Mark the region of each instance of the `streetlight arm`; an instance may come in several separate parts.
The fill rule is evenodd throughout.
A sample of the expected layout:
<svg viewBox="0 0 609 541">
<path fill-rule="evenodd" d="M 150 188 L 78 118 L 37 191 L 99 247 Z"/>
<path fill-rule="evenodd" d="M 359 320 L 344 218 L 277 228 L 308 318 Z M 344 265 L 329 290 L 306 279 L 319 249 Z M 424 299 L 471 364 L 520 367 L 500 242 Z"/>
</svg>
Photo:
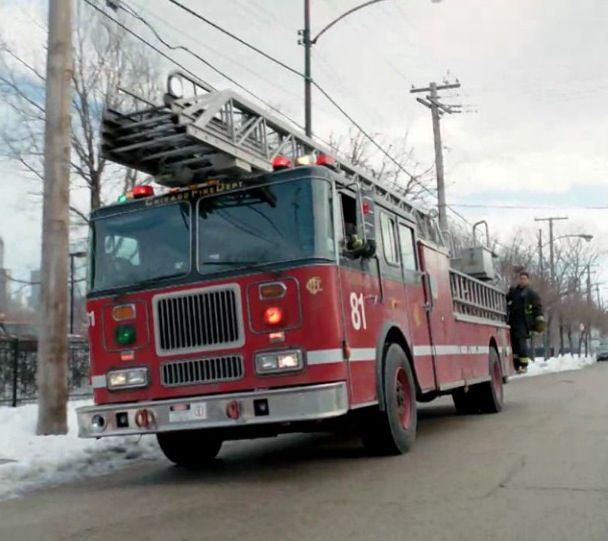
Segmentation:
<svg viewBox="0 0 609 541">
<path fill-rule="evenodd" d="M 357 6 L 346 12 L 334 20 L 322 29 L 309 43 L 315 44 L 321 36 L 323 34 L 342 19 L 355 12 L 372 4 L 380 2 L 385 0 L 370 0 L 358 6 Z"/>
<path fill-rule="evenodd" d="M 557 237 L 553 239 L 553 242 L 555 242 L 562 239 L 569 238 L 577 238 L 585 240 L 586 242 L 590 242 L 592 240 L 593 236 L 594 235 L 586 234 L 568 234 L 570 235 L 565 235 Z M 541 249 L 542 248 L 547 246 L 550 245 L 550 241 L 545 243 L 541 245 Z"/>
</svg>

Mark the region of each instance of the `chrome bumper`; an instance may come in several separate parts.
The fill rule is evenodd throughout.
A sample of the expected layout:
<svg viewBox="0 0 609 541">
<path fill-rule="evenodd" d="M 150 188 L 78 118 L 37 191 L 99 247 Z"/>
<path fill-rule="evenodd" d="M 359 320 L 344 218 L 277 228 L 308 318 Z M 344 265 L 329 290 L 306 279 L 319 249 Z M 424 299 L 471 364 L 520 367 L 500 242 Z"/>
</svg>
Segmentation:
<svg viewBox="0 0 609 541">
<path fill-rule="evenodd" d="M 77 411 L 80 438 L 138 434 L 146 434 L 177 430 L 232 427 L 316 420 L 340 416 L 348 411 L 348 395 L 345 382 L 281 389 L 156 401 L 81 407 Z M 103 427 L 95 426 L 94 421 L 102 417 Z"/>
</svg>

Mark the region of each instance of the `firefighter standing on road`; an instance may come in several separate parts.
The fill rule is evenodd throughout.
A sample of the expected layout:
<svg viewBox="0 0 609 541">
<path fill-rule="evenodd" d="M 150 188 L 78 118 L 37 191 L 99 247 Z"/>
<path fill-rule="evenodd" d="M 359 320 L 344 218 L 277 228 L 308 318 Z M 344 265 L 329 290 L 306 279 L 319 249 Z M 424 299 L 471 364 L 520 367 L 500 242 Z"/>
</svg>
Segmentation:
<svg viewBox="0 0 609 541">
<path fill-rule="evenodd" d="M 529 362 L 529 350 L 527 341 L 533 331 L 539 333 L 544 331 L 545 325 L 540 298 L 536 292 L 529 287 L 529 275 L 525 270 L 519 273 L 517 285 L 508 291 L 507 296 L 508 322 L 511 328 L 511 339 L 516 368 L 519 373 L 526 373 Z"/>
</svg>

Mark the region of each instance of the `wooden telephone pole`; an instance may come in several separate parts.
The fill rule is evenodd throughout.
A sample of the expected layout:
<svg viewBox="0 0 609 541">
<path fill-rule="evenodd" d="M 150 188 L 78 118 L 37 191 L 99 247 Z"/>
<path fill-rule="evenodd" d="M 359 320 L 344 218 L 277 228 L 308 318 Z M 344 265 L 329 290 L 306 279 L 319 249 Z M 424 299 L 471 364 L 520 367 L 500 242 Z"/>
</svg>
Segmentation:
<svg viewBox="0 0 609 541">
<path fill-rule="evenodd" d="M 39 393 L 37 434 L 42 435 L 67 433 L 67 356 L 68 352 L 67 333 L 68 246 L 69 238 L 69 193 L 71 124 L 70 119 L 72 64 L 72 44 L 71 35 L 72 13 L 72 0 L 49 0 L 48 43 L 46 77 L 44 172 L 41 288 L 41 304 L 37 380 Z"/>
<path fill-rule="evenodd" d="M 431 110 L 434 141 L 435 159 L 435 165 L 437 181 L 438 207 L 438 216 L 440 228 L 443 234 L 447 236 L 448 230 L 448 224 L 446 208 L 446 197 L 444 177 L 444 169 L 440 125 L 440 117 L 445 113 L 447 114 L 460 113 L 459 106 L 452 106 L 441 103 L 439 98 L 438 91 L 448 89 L 456 89 L 461 87 L 460 82 L 438 85 L 432 81 L 427 88 L 412 88 L 409 92 L 414 93 L 428 92 L 427 99 L 417 98 L 417 101 Z"/>
</svg>

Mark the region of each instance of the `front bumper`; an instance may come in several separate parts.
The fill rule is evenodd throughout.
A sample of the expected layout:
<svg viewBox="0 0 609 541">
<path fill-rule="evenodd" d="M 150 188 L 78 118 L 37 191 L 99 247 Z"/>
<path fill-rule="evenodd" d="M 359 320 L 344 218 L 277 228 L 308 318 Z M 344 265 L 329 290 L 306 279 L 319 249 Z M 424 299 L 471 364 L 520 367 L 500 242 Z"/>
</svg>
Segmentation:
<svg viewBox="0 0 609 541">
<path fill-rule="evenodd" d="M 80 438 L 139 434 L 147 434 L 167 431 L 212 428 L 221 428 L 318 420 L 339 416 L 348 412 L 348 394 L 345 382 L 290 388 L 156 401 L 81 407 L 77 411 Z M 93 420 L 103 418 L 103 428 L 95 428 Z"/>
</svg>

